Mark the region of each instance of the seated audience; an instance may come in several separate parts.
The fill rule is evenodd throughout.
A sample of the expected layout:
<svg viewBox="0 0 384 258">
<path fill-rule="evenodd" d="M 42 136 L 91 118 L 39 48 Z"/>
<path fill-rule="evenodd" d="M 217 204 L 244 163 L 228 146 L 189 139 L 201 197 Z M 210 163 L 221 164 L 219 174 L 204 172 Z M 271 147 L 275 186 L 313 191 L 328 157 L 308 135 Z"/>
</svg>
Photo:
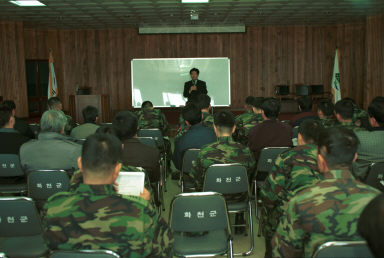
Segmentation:
<svg viewBox="0 0 384 258">
<path fill-rule="evenodd" d="M 262 111 L 263 122 L 255 126 L 249 131 L 249 135 L 248 140 L 250 149 L 253 153 L 256 160 L 258 160 L 261 150 L 266 147 L 288 147 L 292 146 L 292 129 L 290 126 L 278 121 L 278 117 L 280 110 L 280 101 L 275 98 L 267 98 L 261 106 Z"/>
<path fill-rule="evenodd" d="M 72 129 L 70 136 L 77 139 L 84 139 L 86 138 L 90 135 L 94 134 L 99 127 L 98 123 L 99 121 L 99 116 L 97 108 L 92 106 L 86 106 L 82 111 L 84 122 L 83 124 Z"/>
<path fill-rule="evenodd" d="M 20 151 L 20 157 L 21 163 L 25 169 L 29 170 L 34 169 L 77 169 L 77 159 L 81 153 L 81 145 L 74 142 L 72 138 L 64 135 L 65 125 L 68 123 L 64 113 L 57 110 L 49 110 L 44 112 L 40 122 L 41 131 L 38 136 L 38 140 L 32 140 L 22 145 Z"/>
<path fill-rule="evenodd" d="M 358 231 L 361 236 L 366 240 L 368 245 L 374 256 L 374 257 L 379 258 L 383 256 L 384 252 L 383 238 L 384 232 L 384 194 L 381 194 L 375 198 L 366 206 L 361 215 L 358 221 Z"/>
<path fill-rule="evenodd" d="M 61 100 L 57 97 L 52 97 L 48 99 L 48 109 L 51 110 L 56 110 L 62 112 L 64 116 L 65 116 L 67 121 L 65 127 L 65 131 L 68 135 L 69 134 L 74 125 L 74 122 L 71 116 L 64 114 Z"/>
<path fill-rule="evenodd" d="M 215 133 L 213 129 L 205 126 L 202 123 L 202 114 L 201 110 L 197 105 L 193 104 L 188 104 L 182 111 L 182 115 L 186 124 L 191 128 L 183 135 L 175 140 L 175 146 L 173 158 L 173 162 L 176 168 L 181 171 L 182 165 L 183 156 L 186 150 L 193 148 L 200 148 L 205 145 L 211 143 L 215 142 L 217 139 Z"/>
<path fill-rule="evenodd" d="M 16 106 L 13 100 L 5 100 L 3 103 L 7 106 L 12 110 L 12 116 L 13 116 L 15 120 L 14 129 L 23 135 L 31 139 L 35 138 L 35 136 L 33 132 L 29 126 L 24 120 L 17 117 L 16 116 Z"/>
<path fill-rule="evenodd" d="M 367 129 L 369 129 L 365 127 L 368 126 L 368 114 L 365 110 L 361 109 L 356 103 L 354 99 L 347 97 L 342 99 L 345 100 L 352 102 L 354 108 L 352 120 L 355 125 L 362 128 Z M 367 124 L 365 124 L 366 122 Z"/>
<path fill-rule="evenodd" d="M 206 171 L 208 167 L 214 164 L 239 163 L 248 169 L 248 175 L 252 175 L 255 167 L 255 162 L 248 148 L 239 143 L 233 141 L 232 136 L 235 130 L 235 119 L 232 113 L 228 111 L 220 111 L 214 115 L 214 128 L 218 141 L 213 143 L 208 144 L 202 147 L 198 155 L 197 161 L 194 164 L 192 169 L 188 175 L 192 177 L 198 191 L 202 191 Z"/>
<path fill-rule="evenodd" d="M 116 135 L 122 142 L 124 146 L 123 149 L 122 159 L 121 160 L 124 165 L 129 166 L 127 165 L 144 168 L 151 182 L 158 182 L 160 177 L 160 167 L 159 163 L 160 157 L 160 153 L 158 149 L 153 148 L 141 143 L 137 137 L 138 124 L 138 120 L 136 115 L 129 111 L 120 111 L 114 118 L 112 122 L 112 127 Z"/>
<path fill-rule="evenodd" d="M 147 129 L 156 128 L 161 130 L 163 134 L 165 137 L 168 131 L 168 122 L 165 116 L 161 111 L 160 109 L 154 109 L 152 102 L 148 101 L 144 101 L 142 104 L 141 110 L 137 113 L 138 117 L 138 121 L 139 129 Z"/>
<path fill-rule="evenodd" d="M 20 147 L 26 142 L 30 139 L 19 132 L 14 129 L 15 119 L 12 114 L 12 110 L 4 103 L 0 103 L 0 143 L 1 141 L 0 150 L 0 154 L 19 154 Z"/>
<path fill-rule="evenodd" d="M 345 128 L 328 128 L 320 133 L 318 147 L 318 167 L 324 178 L 317 183 L 296 193 L 289 201 L 272 240 L 273 253 L 273 257 L 311 257 L 318 246 L 325 242 L 330 241 L 344 240 L 352 241 L 361 239 L 357 231 L 357 221 L 360 215 L 367 203 L 378 195 L 379 191 L 354 179 L 350 171 L 351 163 L 355 160 L 357 155 L 358 139 L 352 130 Z"/>
<path fill-rule="evenodd" d="M 317 106 L 317 113 L 320 120 L 320 122 L 324 128 L 332 127 L 335 126 L 336 122 L 337 122 L 334 117 L 334 104 L 328 99 L 322 99 L 318 101 Z"/>
<path fill-rule="evenodd" d="M 252 108 L 252 116 L 248 116 L 246 120 L 244 117 L 243 121 L 239 121 L 236 125 L 235 138 L 236 140 L 244 145 L 248 145 L 248 138 L 249 132 L 254 126 L 263 122 L 262 111 L 261 106 L 264 101 L 264 97 L 255 97 L 254 99 L 253 97 Z"/>
<path fill-rule="evenodd" d="M 307 119 L 317 119 L 316 113 L 312 112 L 312 107 L 313 103 L 312 100 L 312 96 L 302 96 L 297 100 L 300 113 L 296 114 L 292 119 L 290 122 L 290 123 L 292 127 L 299 126 L 301 122 L 302 122 Z"/>
<path fill-rule="evenodd" d="M 270 256 L 271 252 L 271 239 L 275 231 L 284 210 L 284 206 L 297 190 L 310 186 L 315 182 L 322 179 L 322 175 L 318 172 L 317 161 L 317 145 L 319 134 L 322 129 L 320 121 L 307 119 L 300 124 L 298 132 L 298 146 L 279 155 L 259 194 L 263 207 L 261 215 L 263 218 L 263 233 L 266 243 L 266 256 Z"/>
<path fill-rule="evenodd" d="M 336 118 L 338 122 L 335 126 L 340 127 L 344 127 L 352 130 L 355 132 L 361 130 L 353 121 L 353 118 L 355 106 L 354 106 L 353 102 L 347 99 L 342 99 L 335 104 L 335 111 L 334 111 Z"/>
<path fill-rule="evenodd" d="M 213 128 L 214 121 L 214 117 L 213 116 L 210 112 L 211 106 L 210 101 L 211 103 L 211 99 L 208 95 L 204 94 L 200 94 L 197 98 L 197 104 L 200 108 L 202 112 L 203 117 L 202 118 L 202 124 L 205 126 Z"/>
<path fill-rule="evenodd" d="M 81 156 L 78 160 L 78 165 L 83 175 L 83 183 L 69 192 L 60 192 L 50 197 L 44 207 L 43 226 L 49 248 L 54 250 L 95 249 L 111 250 L 124 257 L 171 257 L 171 247 L 173 240 L 172 234 L 168 226 L 149 202 L 150 195 L 147 189 L 139 196 L 131 196 L 118 194 L 115 189 L 115 181 L 120 171 L 121 166 L 120 161 L 122 157 L 122 144 L 115 136 L 103 134 L 95 134 L 88 137 L 83 146 Z"/>
<path fill-rule="evenodd" d="M 245 103 L 244 106 L 245 112 L 235 117 L 236 127 L 237 127 L 241 124 L 245 124 L 249 122 L 253 117 L 253 102 L 255 98 L 253 96 L 249 96 L 245 99 Z"/>
<path fill-rule="evenodd" d="M 368 131 L 363 130 L 355 132 L 358 138 L 360 143 L 358 149 L 358 156 L 357 160 L 354 164 L 353 169 L 353 173 L 356 178 L 362 181 L 364 181 L 367 177 L 370 164 L 380 162 L 384 162 L 384 97 L 380 96 L 373 99 L 368 108 L 369 120 L 372 129 Z"/>
</svg>

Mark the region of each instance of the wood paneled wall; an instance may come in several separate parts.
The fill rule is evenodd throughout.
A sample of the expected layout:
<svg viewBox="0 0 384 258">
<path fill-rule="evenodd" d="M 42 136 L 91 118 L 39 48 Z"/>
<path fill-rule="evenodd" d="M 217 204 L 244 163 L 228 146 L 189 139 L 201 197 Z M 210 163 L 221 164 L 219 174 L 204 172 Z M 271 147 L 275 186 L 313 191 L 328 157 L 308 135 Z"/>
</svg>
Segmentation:
<svg viewBox="0 0 384 258">
<path fill-rule="evenodd" d="M 355 98 L 360 105 L 369 100 L 371 95 L 383 94 L 381 87 L 383 76 L 379 71 L 383 71 L 383 18 L 368 18 L 367 23 L 326 26 L 262 26 L 248 27 L 246 33 L 238 34 L 183 34 L 139 35 L 134 28 L 99 30 L 60 30 L 24 29 L 23 38 L 24 51 L 19 52 L 18 59 L 48 59 L 48 51 L 50 47 L 54 52 L 56 74 L 58 81 L 60 95 L 67 109 L 69 95 L 74 94 L 77 87 L 92 87 L 94 94 L 108 94 L 112 96 L 112 109 L 117 110 L 131 108 L 131 76 L 130 62 L 132 58 L 219 57 L 229 57 L 231 61 L 231 99 L 233 107 L 241 107 L 246 96 L 251 95 L 272 96 L 276 84 L 288 84 L 293 85 L 297 83 L 323 84 L 329 91 L 333 68 L 334 55 L 336 46 L 340 51 L 340 66 L 342 95 Z M 204 79 L 204 71 L 201 71 L 201 79 Z M 381 53 L 381 58 L 376 55 L 377 51 Z M 369 50 L 370 46 L 377 50 Z M 368 69 L 375 66 L 374 70 Z M 20 29 L 20 25 L 14 26 Z"/>
<path fill-rule="evenodd" d="M 26 83 L 24 50 L 23 29 L 23 24 L 19 22 L 18 23 L 12 22 L 0 22 L 0 96 L 2 96 L 4 100 L 11 99 L 15 101 L 17 107 L 16 110 L 16 115 L 22 117 L 27 116 L 28 112 Z"/>
<path fill-rule="evenodd" d="M 369 17 L 366 23 L 366 84 L 363 85 L 364 95 L 364 101 L 365 107 L 375 96 L 384 96 L 384 14 L 383 16 Z"/>
</svg>

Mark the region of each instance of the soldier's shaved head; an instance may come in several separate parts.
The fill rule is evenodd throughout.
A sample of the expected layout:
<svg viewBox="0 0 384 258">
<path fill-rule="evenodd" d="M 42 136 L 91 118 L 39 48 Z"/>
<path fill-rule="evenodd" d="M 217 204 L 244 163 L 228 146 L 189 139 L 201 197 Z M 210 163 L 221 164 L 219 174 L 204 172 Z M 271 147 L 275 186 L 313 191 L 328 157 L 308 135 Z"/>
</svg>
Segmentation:
<svg viewBox="0 0 384 258">
<path fill-rule="evenodd" d="M 224 134 L 231 135 L 232 135 L 235 125 L 235 118 L 233 114 L 231 112 L 227 111 L 221 111 L 217 113 L 216 113 L 214 117 L 214 124 L 216 133 L 217 133 L 220 135 Z"/>
<path fill-rule="evenodd" d="M 365 208 L 361 214 L 358 223 L 358 231 L 361 236 L 367 241 L 368 245 L 375 257 L 381 257 L 384 253 L 384 246 L 382 241 L 382 237 L 384 233 L 384 194 L 381 194 L 371 201 Z"/>
<path fill-rule="evenodd" d="M 113 173 L 116 171 L 116 167 L 120 165 L 119 161 L 121 160 L 122 156 L 122 145 L 120 141 L 117 137 L 113 135 L 103 134 L 95 134 L 88 137 L 84 143 L 82 149 L 82 154 L 79 160 L 79 166 L 83 172 L 84 178 L 84 183 L 87 180 L 93 181 L 99 179 L 107 178 L 111 178 Z"/>
<path fill-rule="evenodd" d="M 355 158 L 359 141 L 357 137 L 353 131 L 349 129 L 342 127 L 336 127 L 332 128 L 323 129 L 319 136 L 318 147 L 319 153 L 325 160 L 329 169 L 341 167 L 349 167 Z"/>
</svg>

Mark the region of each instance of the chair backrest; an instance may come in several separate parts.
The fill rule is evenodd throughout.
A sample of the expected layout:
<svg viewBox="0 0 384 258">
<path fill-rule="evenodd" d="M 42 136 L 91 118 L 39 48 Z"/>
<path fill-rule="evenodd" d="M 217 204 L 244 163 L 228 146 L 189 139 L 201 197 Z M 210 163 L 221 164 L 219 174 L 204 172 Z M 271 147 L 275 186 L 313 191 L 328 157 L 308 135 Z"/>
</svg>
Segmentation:
<svg viewBox="0 0 384 258">
<path fill-rule="evenodd" d="M 366 180 L 365 183 L 382 191 L 384 191 L 384 163 L 372 163 L 368 171 L 368 175 Z"/>
<path fill-rule="evenodd" d="M 317 250 L 314 253 L 312 257 L 315 258 L 327 258 L 336 257 L 340 258 L 353 257 L 361 257 L 368 258 L 373 257 L 365 241 L 330 241 L 332 242 L 327 242 L 319 246 Z"/>
<path fill-rule="evenodd" d="M 206 191 L 218 192 L 224 194 L 231 194 L 249 192 L 249 184 L 248 180 L 247 171 L 245 167 L 240 164 L 214 164 L 209 167 L 205 173 L 205 177 L 203 190 Z"/>
<path fill-rule="evenodd" d="M 141 143 L 154 148 L 157 149 L 158 147 L 156 142 L 154 138 L 150 137 L 138 137 L 138 139 Z"/>
<path fill-rule="evenodd" d="M 184 152 L 182 166 L 182 171 L 183 173 L 187 173 L 192 169 L 193 165 L 193 161 L 196 161 L 198 156 L 198 154 L 200 151 L 200 149 L 189 149 Z"/>
<path fill-rule="evenodd" d="M 298 138 L 298 136 L 299 126 L 296 126 L 292 128 L 292 139 L 294 139 Z"/>
<path fill-rule="evenodd" d="M 31 198 L 23 197 L 0 197 L 0 237 L 15 237 L 32 236 L 41 234 L 42 230 L 38 213 L 34 203 Z"/>
<path fill-rule="evenodd" d="M 38 133 L 39 135 L 41 128 L 40 130 L 40 125 L 38 124 L 29 124 L 29 126 L 34 134 L 34 135 L 37 140 L 38 137 Z"/>
<path fill-rule="evenodd" d="M 267 148 L 263 148 L 260 154 L 257 166 L 257 172 L 270 172 L 271 169 L 275 161 L 279 154 L 290 149 L 289 147 L 265 147 Z"/>
<path fill-rule="evenodd" d="M 197 232 L 219 230 L 228 230 L 228 233 L 231 234 L 226 203 L 222 194 L 211 192 L 196 192 L 194 193 L 184 193 L 175 196 L 171 203 L 170 224 L 171 229 L 178 232 Z"/>
<path fill-rule="evenodd" d="M 0 154 L 0 177 L 10 177 L 23 176 L 24 174 L 18 155 L 14 154 Z"/>
<path fill-rule="evenodd" d="M 119 258 L 120 256 L 114 252 L 109 250 L 73 250 L 69 251 L 61 250 L 56 250 L 58 251 L 53 251 L 50 256 L 52 258 L 88 258 L 86 257 L 93 258 Z"/>
<path fill-rule="evenodd" d="M 306 85 L 297 85 L 295 86 L 296 92 L 295 91 L 296 95 L 297 96 L 308 96 L 309 94 L 309 87 Z"/>
<path fill-rule="evenodd" d="M 70 183 L 69 178 L 66 171 L 62 170 L 33 170 L 28 173 L 28 177 L 27 181 L 28 187 L 28 195 L 34 199 L 39 200 L 45 200 L 54 194 L 58 192 L 68 191 Z"/>
<path fill-rule="evenodd" d="M 164 144 L 163 136 L 161 130 L 156 128 L 151 128 L 153 129 L 140 129 L 138 132 L 138 137 L 152 137 L 158 144 L 158 146 L 163 146 Z"/>
</svg>

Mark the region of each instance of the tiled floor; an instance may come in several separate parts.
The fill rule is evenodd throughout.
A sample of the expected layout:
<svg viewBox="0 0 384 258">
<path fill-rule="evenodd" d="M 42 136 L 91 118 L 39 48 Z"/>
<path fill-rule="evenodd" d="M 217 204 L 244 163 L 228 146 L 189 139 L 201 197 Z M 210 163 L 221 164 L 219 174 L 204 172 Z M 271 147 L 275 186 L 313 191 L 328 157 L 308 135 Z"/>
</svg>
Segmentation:
<svg viewBox="0 0 384 258">
<path fill-rule="evenodd" d="M 167 181 L 167 191 L 165 194 L 165 204 L 166 210 L 162 214 L 163 217 L 167 222 L 169 218 L 169 210 L 170 204 L 174 196 L 180 193 L 180 188 L 177 183 L 177 180 L 173 180 L 169 177 Z M 264 257 L 265 248 L 264 239 L 263 237 L 257 237 L 258 223 L 255 219 L 254 212 L 252 212 L 254 223 L 254 240 L 255 248 L 253 252 L 249 257 L 260 257 L 258 258 Z M 233 235 L 234 241 L 233 245 L 235 253 L 243 252 L 248 250 L 250 246 L 250 241 L 248 236 L 238 235 Z"/>
</svg>

